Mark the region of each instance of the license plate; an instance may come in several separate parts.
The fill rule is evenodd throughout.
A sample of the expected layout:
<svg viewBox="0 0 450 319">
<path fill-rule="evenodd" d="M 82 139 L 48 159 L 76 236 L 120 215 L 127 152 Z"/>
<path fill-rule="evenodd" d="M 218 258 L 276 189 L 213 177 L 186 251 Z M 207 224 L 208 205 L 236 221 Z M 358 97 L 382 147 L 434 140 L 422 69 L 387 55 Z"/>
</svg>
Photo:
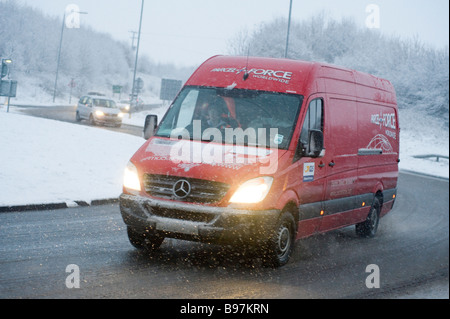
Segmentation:
<svg viewBox="0 0 450 319">
<path fill-rule="evenodd" d="M 193 223 L 187 222 L 181 222 L 172 221 L 168 222 L 163 222 L 165 223 L 158 222 L 156 226 L 157 230 L 162 231 L 184 234 L 193 235 L 198 235 L 198 225 Z"/>
</svg>

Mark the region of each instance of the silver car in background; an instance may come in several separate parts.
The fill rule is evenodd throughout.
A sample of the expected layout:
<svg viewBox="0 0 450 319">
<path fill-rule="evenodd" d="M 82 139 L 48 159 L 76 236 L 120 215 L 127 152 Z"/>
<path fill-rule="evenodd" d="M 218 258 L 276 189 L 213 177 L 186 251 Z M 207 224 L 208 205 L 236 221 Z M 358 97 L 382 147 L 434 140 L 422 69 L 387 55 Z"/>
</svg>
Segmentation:
<svg viewBox="0 0 450 319">
<path fill-rule="evenodd" d="M 84 120 L 88 120 L 91 125 L 101 124 L 105 125 L 106 124 L 113 125 L 119 127 L 122 125 L 122 119 L 124 114 L 116 104 L 114 100 L 99 96 L 93 96 L 87 95 L 81 97 L 78 103 L 76 114 L 76 120 L 79 121 Z"/>
</svg>

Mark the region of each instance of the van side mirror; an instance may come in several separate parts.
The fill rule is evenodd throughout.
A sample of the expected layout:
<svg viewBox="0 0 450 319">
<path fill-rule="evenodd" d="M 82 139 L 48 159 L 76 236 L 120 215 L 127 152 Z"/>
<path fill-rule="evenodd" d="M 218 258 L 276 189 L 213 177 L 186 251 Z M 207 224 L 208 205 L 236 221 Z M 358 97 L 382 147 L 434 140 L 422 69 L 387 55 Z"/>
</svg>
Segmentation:
<svg viewBox="0 0 450 319">
<path fill-rule="evenodd" d="M 309 135 L 309 140 L 310 152 L 308 155 L 312 157 L 319 157 L 323 149 L 323 132 L 319 130 L 310 130 Z"/>
<path fill-rule="evenodd" d="M 157 127 L 158 119 L 157 115 L 150 114 L 152 115 L 146 115 L 143 132 L 144 139 L 146 139 L 146 140 L 153 136 L 155 132 Z"/>
</svg>

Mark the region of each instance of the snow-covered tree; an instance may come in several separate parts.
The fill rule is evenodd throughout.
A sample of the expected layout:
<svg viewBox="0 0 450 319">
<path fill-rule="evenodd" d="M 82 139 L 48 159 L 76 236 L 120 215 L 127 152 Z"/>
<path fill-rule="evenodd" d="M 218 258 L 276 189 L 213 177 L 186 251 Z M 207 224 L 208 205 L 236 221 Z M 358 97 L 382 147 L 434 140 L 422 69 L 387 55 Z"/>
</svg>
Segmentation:
<svg viewBox="0 0 450 319">
<path fill-rule="evenodd" d="M 50 95 L 53 95 L 62 22 L 61 18 L 49 17 L 36 9 L 26 6 L 15 0 L 2 0 L 0 4 L 0 56 L 13 59 L 13 73 L 14 79 L 19 81 L 19 89 L 23 80 L 34 81 L 33 86 Z M 113 85 L 119 85 L 131 92 L 132 73 L 135 61 L 135 53 L 129 44 L 115 40 L 109 34 L 97 32 L 91 28 L 82 25 L 81 28 L 65 28 L 62 45 L 58 83 L 57 97 L 67 96 L 70 90 L 69 83 L 73 78 L 77 85 L 74 89 L 73 95 L 85 95 L 87 91 L 111 91 Z M 162 77 L 169 75 L 175 78 L 186 78 L 186 69 L 179 70 L 169 65 L 162 66 L 154 63 L 142 53 L 139 58 L 138 73 L 151 76 Z M 152 86 L 155 95 L 159 88 Z"/>
</svg>

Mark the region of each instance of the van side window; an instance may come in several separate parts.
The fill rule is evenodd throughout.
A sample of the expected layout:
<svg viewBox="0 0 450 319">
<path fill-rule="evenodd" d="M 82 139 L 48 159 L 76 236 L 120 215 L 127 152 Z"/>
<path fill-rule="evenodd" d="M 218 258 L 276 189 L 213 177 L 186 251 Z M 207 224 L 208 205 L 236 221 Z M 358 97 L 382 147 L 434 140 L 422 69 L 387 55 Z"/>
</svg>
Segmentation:
<svg viewBox="0 0 450 319">
<path fill-rule="evenodd" d="M 320 97 L 310 102 L 305 118 L 302 128 L 300 139 L 297 151 L 297 154 L 295 160 L 298 160 L 302 154 L 307 154 L 310 152 L 309 137 L 309 132 L 312 130 L 318 130 L 323 132 L 323 101 Z"/>
</svg>

